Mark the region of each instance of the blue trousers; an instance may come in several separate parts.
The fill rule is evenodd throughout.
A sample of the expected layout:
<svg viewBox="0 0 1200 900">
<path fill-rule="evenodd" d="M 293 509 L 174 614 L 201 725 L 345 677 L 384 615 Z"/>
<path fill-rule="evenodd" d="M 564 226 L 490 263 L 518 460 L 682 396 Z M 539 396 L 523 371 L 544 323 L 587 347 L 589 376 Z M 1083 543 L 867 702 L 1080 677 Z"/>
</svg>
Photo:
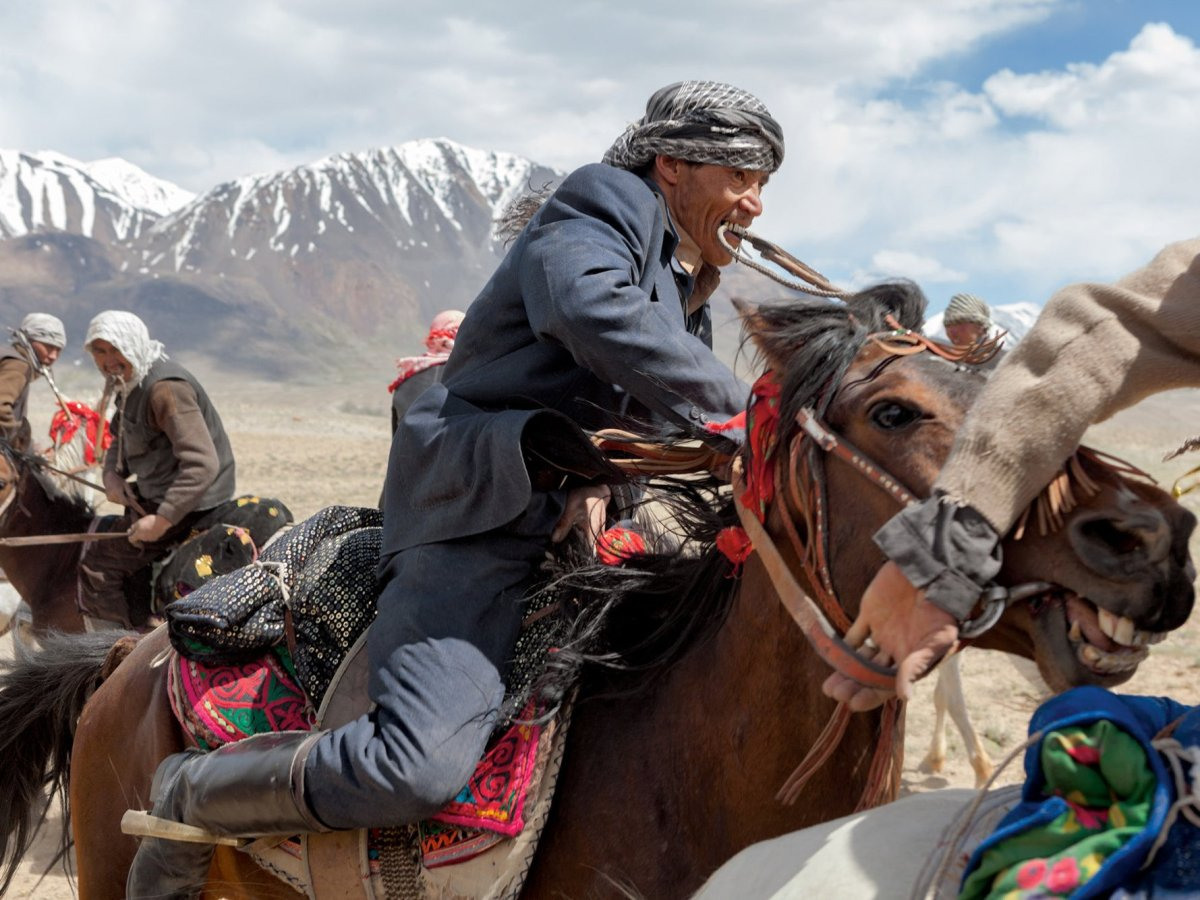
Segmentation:
<svg viewBox="0 0 1200 900">
<path fill-rule="evenodd" d="M 467 783 L 494 727 L 523 614 L 522 602 L 533 582 L 565 503 L 565 492 L 534 493 L 527 511 L 501 529 L 443 543 L 422 545 L 397 553 L 386 565 L 377 616 L 367 637 L 371 673 L 368 692 L 376 707 L 371 713 L 326 734 L 313 746 L 305 765 L 305 790 L 309 807 L 324 824 L 337 829 L 405 824 L 423 819 L 437 811 Z"/>
</svg>

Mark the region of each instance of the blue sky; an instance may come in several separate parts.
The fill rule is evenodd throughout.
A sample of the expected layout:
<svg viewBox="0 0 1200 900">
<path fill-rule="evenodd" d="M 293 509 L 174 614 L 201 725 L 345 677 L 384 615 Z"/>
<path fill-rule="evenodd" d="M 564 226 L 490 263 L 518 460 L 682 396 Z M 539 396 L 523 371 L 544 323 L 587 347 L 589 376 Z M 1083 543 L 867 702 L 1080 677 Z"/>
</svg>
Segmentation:
<svg viewBox="0 0 1200 900">
<path fill-rule="evenodd" d="M 477 148 L 512 151 L 565 170 L 597 158 L 657 87 L 685 77 L 731 81 L 758 93 L 785 127 L 789 155 L 769 188 L 758 230 L 847 286 L 904 275 L 921 283 L 937 311 L 954 292 L 968 289 L 995 303 L 1042 301 L 1059 285 L 1082 278 L 1109 280 L 1141 264 L 1166 241 L 1195 235 L 1200 192 L 1194 161 L 1200 137 L 1200 4 L 1154 0 L 751 0 L 738 4 L 701 0 L 674 6 L 615 0 L 414 3 L 406 0 L 206 0 L 46 0 L 0 6 L 0 148 L 54 151 L 85 161 L 117 155 L 197 193 L 238 176 L 301 165 L 327 155 L 443 136 Z"/>
</svg>

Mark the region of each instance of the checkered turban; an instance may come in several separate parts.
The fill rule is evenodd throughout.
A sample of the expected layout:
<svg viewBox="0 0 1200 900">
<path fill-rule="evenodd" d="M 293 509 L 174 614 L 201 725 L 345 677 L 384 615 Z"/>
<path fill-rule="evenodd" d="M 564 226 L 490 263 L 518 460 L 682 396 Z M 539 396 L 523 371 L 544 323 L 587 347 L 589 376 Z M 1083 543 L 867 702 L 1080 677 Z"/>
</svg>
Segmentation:
<svg viewBox="0 0 1200 900">
<path fill-rule="evenodd" d="M 731 85 L 713 81 L 683 81 L 660 89 L 648 100 L 645 117 L 627 127 L 605 154 L 602 161 L 622 169 L 638 170 L 659 155 L 671 156 L 691 162 L 712 164 L 756 171 L 773 172 L 783 163 L 784 141 L 781 128 L 762 102 L 752 94 Z"/>
</svg>

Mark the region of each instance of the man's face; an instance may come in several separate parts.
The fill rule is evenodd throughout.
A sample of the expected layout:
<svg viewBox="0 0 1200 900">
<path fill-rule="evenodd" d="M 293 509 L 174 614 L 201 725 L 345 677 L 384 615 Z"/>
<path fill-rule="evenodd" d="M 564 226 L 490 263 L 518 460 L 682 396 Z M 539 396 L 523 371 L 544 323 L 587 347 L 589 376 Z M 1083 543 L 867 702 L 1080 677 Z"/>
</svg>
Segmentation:
<svg viewBox="0 0 1200 900">
<path fill-rule="evenodd" d="M 985 328 L 977 323 L 963 323 L 948 324 L 944 326 L 947 336 L 951 343 L 957 346 L 968 346 L 985 336 Z"/>
<path fill-rule="evenodd" d="M 703 261 L 715 266 L 723 266 L 732 262 L 732 256 L 718 241 L 717 230 L 724 222 L 748 227 L 762 211 L 761 192 L 769 178 L 768 173 L 708 164 L 696 164 L 661 155 L 656 161 L 655 179 L 662 188 L 672 215 L 676 222 L 699 246 Z M 730 233 L 727 237 L 731 245 L 737 246 L 738 238 Z"/>
<path fill-rule="evenodd" d="M 37 340 L 31 340 L 30 343 L 37 357 L 39 364 L 44 367 L 52 366 L 59 357 L 61 352 L 60 348 L 45 343 Z"/>
<path fill-rule="evenodd" d="M 133 376 L 133 367 L 129 362 L 114 345 L 102 339 L 94 339 L 88 347 L 99 371 L 107 377 L 116 377 L 127 383 Z"/>
</svg>

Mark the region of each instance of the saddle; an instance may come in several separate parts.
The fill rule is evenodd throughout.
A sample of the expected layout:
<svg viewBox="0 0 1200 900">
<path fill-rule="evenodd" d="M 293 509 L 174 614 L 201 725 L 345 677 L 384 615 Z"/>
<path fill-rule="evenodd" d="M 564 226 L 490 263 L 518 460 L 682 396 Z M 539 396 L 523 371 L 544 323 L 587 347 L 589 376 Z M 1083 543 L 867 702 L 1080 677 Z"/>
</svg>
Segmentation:
<svg viewBox="0 0 1200 900">
<path fill-rule="evenodd" d="M 193 525 L 189 534 L 171 549 L 166 557 L 139 570 L 125 579 L 125 591 L 131 617 L 136 626 L 152 612 L 162 612 L 167 605 L 180 599 L 216 577 L 232 572 L 253 562 L 272 537 L 293 522 L 293 515 L 286 505 L 276 499 L 244 495 L 230 500 L 211 510 Z M 118 517 L 109 515 L 93 520 L 92 530 L 101 533 L 111 531 Z"/>
<path fill-rule="evenodd" d="M 558 716 L 540 730 L 536 740 L 519 748 L 529 761 L 515 819 L 524 826 L 510 835 L 451 823 L 445 810 L 436 818 L 409 827 L 311 833 L 282 840 L 266 837 L 242 848 L 258 865 L 309 897 L 361 898 L 365 900 L 467 900 L 519 896 L 548 817 L 565 746 L 571 705 L 565 703 Z M 346 656 L 316 717 L 320 729 L 337 728 L 371 709 L 367 696 L 368 673 L 365 633 Z M 485 757 L 473 783 L 487 770 Z M 508 752 L 503 740 L 492 747 Z"/>
<path fill-rule="evenodd" d="M 338 727 L 369 711 L 366 629 L 374 617 L 379 588 L 374 576 L 381 540 L 381 514 L 376 510 L 332 506 L 305 520 L 264 550 L 255 563 L 209 583 L 167 607 L 168 632 L 177 656 L 167 669 L 172 709 L 192 743 L 203 750 L 262 731 Z M 512 896 L 519 892 L 548 814 L 565 740 L 570 704 L 564 702 L 556 719 L 542 724 L 531 687 L 546 659 L 551 635 L 539 619 L 522 633 L 509 685 L 508 720 L 497 728 L 475 776 L 440 814 L 416 826 L 257 840 L 244 848 L 264 868 L 309 896 L 388 898 Z"/>
</svg>

